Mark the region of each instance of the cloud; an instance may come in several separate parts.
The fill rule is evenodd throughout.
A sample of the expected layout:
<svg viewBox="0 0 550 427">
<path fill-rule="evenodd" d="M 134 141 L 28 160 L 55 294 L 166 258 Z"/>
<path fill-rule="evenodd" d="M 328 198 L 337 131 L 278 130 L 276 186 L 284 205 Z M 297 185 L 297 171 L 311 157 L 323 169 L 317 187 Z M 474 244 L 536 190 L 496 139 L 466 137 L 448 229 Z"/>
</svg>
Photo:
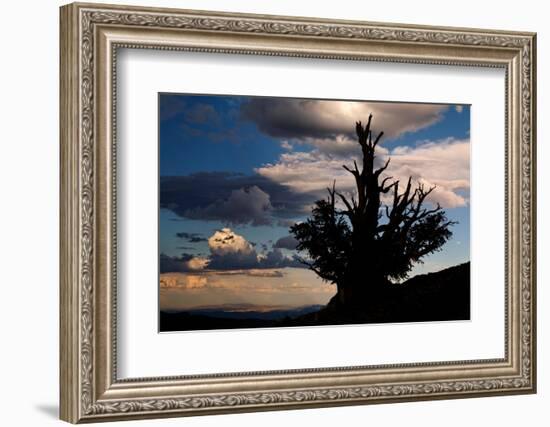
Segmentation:
<svg viewBox="0 0 550 427">
<path fill-rule="evenodd" d="M 278 248 L 275 248 L 265 254 L 261 254 L 259 257 L 259 266 L 263 268 L 280 268 L 289 267 L 300 268 L 304 268 L 304 265 L 295 258 L 291 258 L 284 255 L 282 251 Z"/>
<path fill-rule="evenodd" d="M 258 126 L 259 130 L 268 135 L 279 138 L 329 138 L 341 135 L 347 135 L 353 138 L 355 131 L 355 123 L 358 119 L 366 122 L 371 112 L 376 119 L 376 125 L 374 130 L 384 130 L 389 138 L 395 138 L 407 132 L 413 132 L 431 125 L 442 119 L 443 112 L 447 110 L 449 106 L 436 104 L 382 103 L 357 101 L 315 100 L 288 98 L 251 98 L 248 102 L 241 104 L 241 117 L 246 120 L 250 120 Z"/>
<path fill-rule="evenodd" d="M 225 226 L 233 227 L 239 225 L 263 226 L 268 225 L 290 226 L 297 220 L 309 214 L 315 201 L 326 196 L 326 189 L 335 180 L 340 191 L 346 193 L 355 192 L 355 184 L 352 176 L 342 168 L 343 164 L 352 165 L 354 160 L 360 161 L 361 153 L 354 134 L 354 121 L 363 116 L 366 121 L 371 110 L 375 119 L 373 124 L 384 130 L 390 138 L 428 126 L 440 120 L 446 110 L 460 106 L 421 104 L 329 101 L 275 98 L 251 98 L 241 104 L 241 118 L 253 121 L 264 133 L 281 139 L 281 147 L 285 150 L 276 161 L 258 166 L 251 175 L 228 172 L 202 172 L 184 176 L 160 177 L 160 206 L 173 212 L 181 218 L 220 222 Z M 393 157 L 388 173 L 403 182 L 411 175 L 419 182 L 438 186 L 431 196 L 432 201 L 439 202 L 445 207 L 465 206 L 469 187 L 469 157 L 460 152 L 455 166 L 452 157 L 444 157 L 457 148 L 447 144 L 449 140 L 434 142 L 441 150 L 425 141 L 414 148 L 398 147 L 390 151 L 381 145 L 377 147 L 377 164 L 381 165 L 388 156 Z M 307 150 L 298 151 L 306 144 Z"/>
<path fill-rule="evenodd" d="M 205 271 L 198 274 L 190 273 L 167 273 L 160 276 L 161 285 L 159 302 L 161 310 L 183 310 L 203 307 L 231 307 L 235 309 L 241 308 L 259 310 L 263 307 L 276 308 L 296 307 L 315 304 L 325 305 L 336 292 L 336 287 L 323 281 L 312 271 L 304 269 L 287 269 L 281 274 L 272 275 L 263 269 L 262 273 L 271 275 L 260 278 L 247 273 L 235 272 Z"/>
<path fill-rule="evenodd" d="M 251 271 L 292 267 L 299 268 L 305 267 L 297 259 L 286 256 L 279 248 L 275 248 L 265 253 L 258 253 L 252 244 L 242 236 L 236 233 L 229 228 L 222 228 L 209 237 L 208 242 L 210 253 L 208 257 L 195 256 L 190 254 L 184 254 L 175 257 L 164 254 L 160 254 L 160 269 L 161 273 L 177 272 L 181 273 L 188 272 L 211 271 L 228 271 L 247 270 Z"/>
<path fill-rule="evenodd" d="M 286 249 L 291 250 L 295 250 L 297 245 L 298 245 L 298 241 L 294 236 L 290 235 L 289 235 L 278 239 L 273 246 L 275 248 Z"/>
<path fill-rule="evenodd" d="M 191 256 L 174 257 L 161 253 L 159 259 L 159 265 L 161 273 L 168 272 L 181 272 L 188 271 L 187 264 Z"/>
<path fill-rule="evenodd" d="M 269 221 L 276 222 L 285 221 L 308 213 L 307 207 L 316 200 L 317 194 L 298 193 L 285 185 L 258 174 L 249 175 L 227 172 L 202 172 L 185 176 L 161 177 L 160 182 L 160 207 L 171 211 L 180 217 L 205 220 L 219 220 L 229 225 L 236 223 L 247 223 L 251 225 L 262 225 Z M 255 204 L 240 211 L 235 208 L 247 200 Z M 249 189 L 248 194 L 242 194 L 247 192 L 242 189 Z M 216 211 L 215 206 L 223 208 Z M 206 216 L 199 216 L 199 212 Z M 268 200 L 271 207 L 267 206 Z"/>
<path fill-rule="evenodd" d="M 319 138 L 313 138 L 309 137 L 297 140 L 297 144 L 313 146 L 320 152 L 327 156 L 343 158 L 356 157 L 361 156 L 361 150 L 356 138 L 352 138 L 346 135 L 337 135 L 333 137 Z M 385 152 L 386 150 L 382 146 L 378 146 L 378 152 Z"/>
<path fill-rule="evenodd" d="M 178 288 L 191 289 L 199 289 L 207 287 L 219 288 L 223 286 L 218 283 L 210 281 L 210 285 L 208 278 L 214 276 L 242 276 L 268 278 L 282 278 L 286 275 L 278 270 L 264 270 L 254 269 L 252 270 L 211 271 L 209 271 L 187 274 L 181 274 L 184 272 L 174 272 L 162 273 L 160 279 L 160 287 L 163 289 L 174 289 Z M 239 286 L 231 284 L 227 287 L 234 289 Z"/>
<path fill-rule="evenodd" d="M 328 155 L 317 148 L 308 152 L 293 151 L 281 154 L 277 162 L 265 164 L 255 169 L 255 175 L 246 175 L 223 172 L 207 172 L 178 177 L 161 177 L 161 208 L 169 209 L 180 217 L 201 220 L 217 220 L 229 226 L 240 224 L 256 226 L 272 224 L 288 227 L 298 218 L 308 215 L 315 200 L 326 197 L 326 189 L 335 179 L 338 190 L 345 193 L 355 192 L 355 185 L 353 177 L 341 165 L 352 165 L 354 160 L 360 161 L 360 156 L 351 156 L 345 159 Z M 464 206 L 468 203 L 468 193 L 470 186 L 470 144 L 468 139 L 456 140 L 451 138 L 439 141 L 426 141 L 415 147 L 397 147 L 392 150 L 380 150 L 375 160 L 379 167 L 388 157 L 392 158 L 386 173 L 404 185 L 409 177 L 428 186 L 437 185 L 436 189 L 430 196 L 431 201 L 438 202 L 445 208 Z"/>
<path fill-rule="evenodd" d="M 196 271 L 205 269 L 208 265 L 210 261 L 206 258 L 202 257 L 194 257 L 188 261 L 187 264 L 190 270 L 192 271 Z"/>
<path fill-rule="evenodd" d="M 440 203 L 443 208 L 453 208 L 467 205 L 470 186 L 470 143 L 469 139 L 461 140 L 447 139 L 436 142 L 427 142 L 414 148 L 408 147 L 397 147 L 390 154 L 391 162 L 387 172 L 404 185 L 408 176 L 412 176 L 415 181 L 423 184 L 427 187 L 436 186 L 435 190 L 430 196 L 430 200 L 435 203 Z"/>
<path fill-rule="evenodd" d="M 283 150 L 292 151 L 294 149 L 293 145 L 288 141 L 285 140 L 280 143 L 281 148 L 285 149 Z"/>
<path fill-rule="evenodd" d="M 199 257 L 189 254 L 183 254 L 179 257 L 175 256 L 171 256 L 161 253 L 159 259 L 159 268 L 161 273 L 172 272 L 189 272 L 203 270 L 208 264 L 208 259 L 203 257 Z"/>
<path fill-rule="evenodd" d="M 312 194 L 311 203 L 320 198 L 325 196 L 327 187 L 331 185 L 332 180 L 336 180 L 340 189 L 344 186 L 351 190 L 353 187 L 353 177 L 341 167 L 345 163 L 340 159 L 334 159 L 316 150 L 308 152 L 301 152 L 283 153 L 280 157 L 278 163 L 267 164 L 255 169 L 258 174 L 272 181 L 291 189 L 294 193 Z"/>
<path fill-rule="evenodd" d="M 191 243 L 207 242 L 205 241 L 209 240 L 201 235 L 202 234 L 196 233 L 178 232 L 177 234 L 176 232 L 176 237 L 183 239 Z"/>
<path fill-rule="evenodd" d="M 342 159 L 348 159 L 351 157 L 361 157 L 361 150 L 356 138 L 355 135 L 353 137 L 346 135 L 337 135 L 333 136 L 320 138 L 306 137 L 299 139 L 295 139 L 291 142 L 285 140 L 280 144 L 283 149 L 289 152 L 293 152 L 296 146 L 309 146 L 323 154 L 332 157 L 338 157 Z M 387 153 L 387 149 L 380 145 L 377 148 L 378 154 L 382 154 Z"/>
<path fill-rule="evenodd" d="M 300 280 L 302 273 L 293 272 L 285 274 L 279 271 L 258 271 L 254 272 L 237 270 L 229 272 L 211 271 L 206 271 L 199 274 L 177 273 L 166 273 L 161 275 L 160 280 L 161 290 L 232 291 L 251 293 L 265 293 L 280 294 L 309 292 L 318 294 L 335 292 L 335 287 L 322 281 L 314 275 L 309 275 L 308 280 Z M 267 279 L 267 281 L 258 281 L 253 279 L 259 277 Z"/>
<path fill-rule="evenodd" d="M 235 233 L 229 228 L 223 228 L 223 229 L 216 231 L 208 240 L 209 247 L 213 255 L 225 255 L 231 253 L 252 253 L 254 250 L 253 246 L 242 236 Z"/>
<path fill-rule="evenodd" d="M 217 231 L 208 239 L 208 243 L 211 253 L 209 267 L 210 269 L 219 270 L 244 269 L 257 267 L 258 263 L 258 255 L 252 245 L 243 237 L 233 232 L 230 228 L 226 228 Z"/>
<path fill-rule="evenodd" d="M 260 269 L 266 269 L 292 267 L 303 267 L 297 260 L 288 257 L 283 254 L 280 249 L 276 248 L 264 254 L 258 254 L 256 250 L 244 237 L 237 234 L 228 228 L 224 228 L 215 232 L 208 241 L 211 254 L 208 268 L 214 270 Z"/>
<path fill-rule="evenodd" d="M 243 188 L 232 190 L 228 198 L 223 200 L 218 200 L 211 204 L 205 207 L 199 207 L 185 211 L 185 216 L 192 219 L 211 220 L 219 220 L 229 225 L 247 224 L 249 223 L 254 226 L 267 225 L 272 222 L 271 215 L 272 207 L 269 194 L 263 191 L 257 186 L 251 186 L 253 187 Z"/>
<path fill-rule="evenodd" d="M 182 275 L 176 276 L 167 274 L 163 274 L 160 279 L 160 285 L 161 289 L 175 289 L 179 288 L 190 289 L 199 289 L 207 287 L 208 279 L 206 276 L 194 275 Z"/>
<path fill-rule="evenodd" d="M 467 205 L 467 196 L 460 193 L 470 191 L 470 144 L 468 139 L 456 140 L 451 138 L 435 142 L 431 141 L 425 142 L 415 147 L 397 147 L 390 152 L 383 150 L 375 160 L 379 166 L 390 156 L 392 161 L 383 177 L 390 175 L 404 185 L 411 175 L 415 183 L 423 183 L 427 186 L 437 185 L 436 190 L 430 195 L 429 200 L 435 203 L 439 203 L 445 208 L 452 208 Z M 336 180 L 336 185 L 340 192 L 349 193 L 356 191 L 353 176 L 343 169 L 342 164 L 352 165 L 354 157 L 345 161 L 327 155 L 318 150 L 308 152 L 299 152 L 283 153 L 277 163 L 268 164 L 256 169 L 258 174 L 287 187 L 297 193 L 314 194 L 319 198 L 326 197 L 326 188 L 331 184 L 331 180 Z"/>
<path fill-rule="evenodd" d="M 215 274 L 222 275 L 231 275 L 229 276 L 238 275 L 245 275 L 251 277 L 278 278 L 284 277 L 285 273 L 279 270 L 275 270 L 271 269 L 267 270 L 261 269 L 250 269 L 246 270 L 239 270 L 219 271 Z"/>
</svg>

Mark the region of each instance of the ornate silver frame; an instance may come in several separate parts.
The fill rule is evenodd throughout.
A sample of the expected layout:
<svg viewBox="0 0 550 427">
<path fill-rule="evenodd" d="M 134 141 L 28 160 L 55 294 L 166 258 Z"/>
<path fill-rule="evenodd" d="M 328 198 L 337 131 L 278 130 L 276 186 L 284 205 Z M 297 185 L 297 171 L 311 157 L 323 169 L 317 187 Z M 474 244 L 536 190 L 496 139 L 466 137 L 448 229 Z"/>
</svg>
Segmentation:
<svg viewBox="0 0 550 427">
<path fill-rule="evenodd" d="M 482 396 L 536 392 L 535 248 L 535 34 L 531 33 L 417 26 L 347 21 L 89 4 L 73 4 L 61 7 L 61 38 L 60 133 L 61 137 L 60 350 L 61 418 L 71 423 L 266 410 Z M 506 324 L 505 355 L 503 359 L 282 371 L 162 378 L 116 379 L 116 309 L 115 150 L 116 54 L 118 47 L 308 57 L 324 59 L 370 60 L 505 68 L 506 74 L 506 202 Z"/>
</svg>

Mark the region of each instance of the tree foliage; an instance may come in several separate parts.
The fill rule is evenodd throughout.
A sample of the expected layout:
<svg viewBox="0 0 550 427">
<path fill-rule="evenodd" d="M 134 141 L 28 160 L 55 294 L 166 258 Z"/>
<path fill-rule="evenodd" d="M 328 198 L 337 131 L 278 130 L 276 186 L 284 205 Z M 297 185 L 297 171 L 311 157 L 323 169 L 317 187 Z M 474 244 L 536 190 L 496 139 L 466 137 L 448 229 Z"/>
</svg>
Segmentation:
<svg viewBox="0 0 550 427">
<path fill-rule="evenodd" d="M 454 223 L 448 220 L 440 205 L 431 206 L 426 200 L 436 187 L 427 188 L 419 182 L 413 189 L 412 176 L 404 186 L 390 176 L 382 177 L 390 163 L 390 158 L 380 168 L 375 168 L 376 148 L 383 135 L 382 131 L 373 139 L 371 128 L 371 114 L 365 127 L 360 121 L 356 123 L 357 141 L 362 151 L 362 164 L 353 163 L 353 167 L 342 165 L 354 177 L 356 188 L 353 195 L 346 195 L 336 190 L 336 182 L 328 189 L 328 198 L 317 201 L 308 220 L 290 228 L 299 243 L 297 249 L 308 255 L 301 260 L 323 279 L 337 285 L 342 301 L 367 295 L 390 280 L 398 280 L 406 278 L 412 267 L 427 255 L 439 250 L 452 235 L 449 227 Z M 342 207 L 338 208 L 337 199 Z"/>
</svg>

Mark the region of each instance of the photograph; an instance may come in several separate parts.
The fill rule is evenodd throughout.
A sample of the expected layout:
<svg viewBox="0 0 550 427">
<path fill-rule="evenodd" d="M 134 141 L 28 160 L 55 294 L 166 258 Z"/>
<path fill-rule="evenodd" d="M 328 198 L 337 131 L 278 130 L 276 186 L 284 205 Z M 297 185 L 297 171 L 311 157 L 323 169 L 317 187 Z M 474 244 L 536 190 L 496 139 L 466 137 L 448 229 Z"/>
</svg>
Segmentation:
<svg viewBox="0 0 550 427">
<path fill-rule="evenodd" d="M 34 169 L 41 179 L 29 175 L 29 191 L 13 190 L 42 208 L 41 196 L 58 203 L 56 227 L 22 228 L 58 233 L 58 260 L 45 263 L 59 274 L 59 292 L 45 292 L 58 300 L 41 306 L 58 309 L 58 314 L 26 317 L 53 320 L 60 353 L 43 360 L 41 371 L 59 376 L 51 384 L 60 419 L 72 423 L 102 422 L 204 416 L 269 416 L 268 411 L 316 413 L 313 409 L 362 405 L 392 406 L 378 420 L 432 401 L 448 416 L 452 398 L 464 405 L 472 398 L 537 394 L 539 315 L 537 282 L 537 209 L 537 150 L 537 105 L 537 68 L 543 63 L 535 21 L 517 19 L 491 27 L 495 8 L 477 6 L 475 20 L 467 7 L 452 13 L 426 14 L 415 5 L 397 17 L 395 6 L 373 18 L 369 7 L 339 12 L 307 8 L 249 10 L 238 5 L 197 9 L 72 2 L 46 20 L 60 31 L 40 31 L 58 46 L 40 50 L 59 72 L 58 84 L 40 85 L 57 96 L 59 120 L 51 119 L 51 106 L 35 117 L 45 125 L 28 127 L 29 116 L 24 114 L 12 140 L 20 139 L 21 129 L 40 130 L 39 151 L 50 126 L 59 134 L 59 144 L 44 173 L 28 164 L 28 150 L 10 177 Z M 503 420 L 539 420 L 542 407 L 536 396 L 520 396 L 535 404 L 505 412 L 492 408 Z M 36 188 L 58 162 L 58 198 Z M 49 402 L 39 400 L 34 411 L 57 422 Z M 17 237 L 10 251 L 37 239 L 21 239 L 21 228 L 6 220 Z M 24 99 L 16 89 L 13 112 Z M 20 283 L 22 267 L 9 283 Z M 37 209 L 15 209 L 18 216 Z M 31 413 L 23 405 L 14 412 Z M 35 383 L 49 384 L 34 374 Z M 477 413 L 456 407 L 461 414 Z"/>
<path fill-rule="evenodd" d="M 289 98 L 207 94 L 159 93 L 159 332 L 223 329 L 470 320 L 470 105 Z"/>
</svg>

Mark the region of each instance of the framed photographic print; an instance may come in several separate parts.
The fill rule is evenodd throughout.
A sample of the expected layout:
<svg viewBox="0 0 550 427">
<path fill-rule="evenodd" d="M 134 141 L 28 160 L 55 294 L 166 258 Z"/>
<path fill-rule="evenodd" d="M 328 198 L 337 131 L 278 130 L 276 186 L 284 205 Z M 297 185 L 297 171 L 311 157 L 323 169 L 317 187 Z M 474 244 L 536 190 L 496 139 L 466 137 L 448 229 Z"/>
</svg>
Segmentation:
<svg viewBox="0 0 550 427">
<path fill-rule="evenodd" d="M 469 211 L 467 200 L 470 183 L 469 105 L 421 104 L 220 95 L 159 94 L 160 213 L 159 218 L 160 332 L 170 331 L 451 320 L 470 320 Z M 368 117 L 366 124 L 352 118 Z"/>
<path fill-rule="evenodd" d="M 61 7 L 61 418 L 72 423 L 84 422 L 527 393 L 536 392 L 535 323 L 535 34 L 527 33 L 87 4 L 73 4 Z"/>
</svg>

